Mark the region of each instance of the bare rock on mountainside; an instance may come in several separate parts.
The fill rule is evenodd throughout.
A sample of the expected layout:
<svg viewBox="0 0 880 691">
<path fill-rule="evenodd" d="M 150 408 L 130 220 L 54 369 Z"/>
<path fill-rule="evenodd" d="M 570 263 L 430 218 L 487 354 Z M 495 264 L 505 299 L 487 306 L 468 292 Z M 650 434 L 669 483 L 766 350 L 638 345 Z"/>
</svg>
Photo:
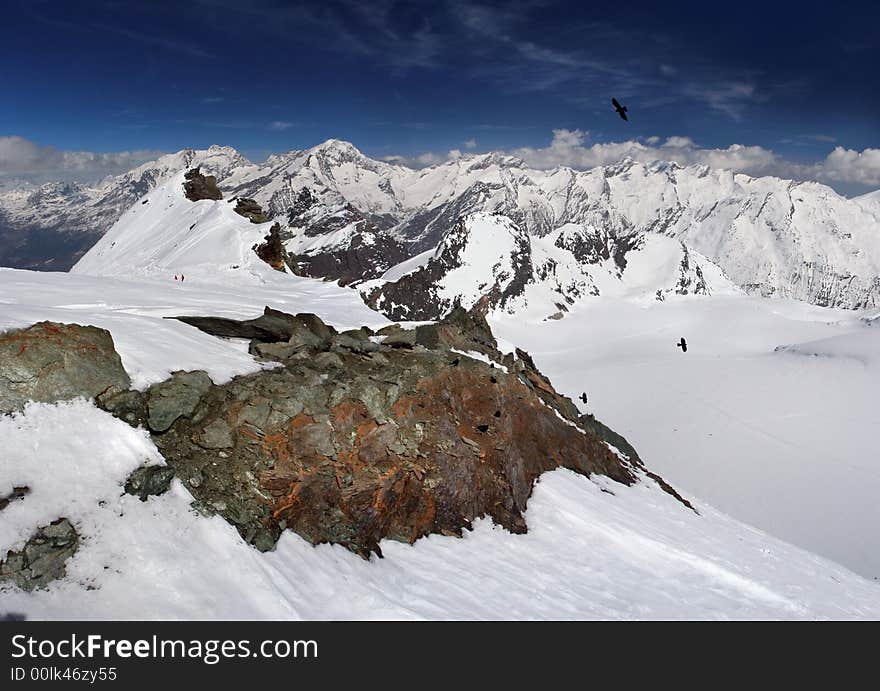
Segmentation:
<svg viewBox="0 0 880 691">
<path fill-rule="evenodd" d="M 112 337 L 106 330 L 95 327 L 49 322 L 41 322 L 27 328 L 0 333 L 0 414 L 21 410 L 28 401 L 52 402 L 80 397 L 93 398 L 125 391 L 130 387 L 130 380 L 115 349 Z"/>
<path fill-rule="evenodd" d="M 483 317 L 458 308 L 445 322 L 418 327 L 410 340 L 399 338 L 401 330 L 387 329 L 377 338 L 367 328 L 338 333 L 313 315 L 288 315 L 289 339 L 283 331 L 253 330 L 263 317 L 241 323 L 240 336 L 256 335 L 251 352 L 281 360 L 283 366 L 239 377 L 224 385 L 209 385 L 204 373 L 181 373 L 141 394 L 140 422 L 147 424 L 168 465 L 196 498 L 198 508 L 208 514 L 219 513 L 260 550 L 271 550 L 283 530 L 290 529 L 313 543 L 337 543 L 367 558 L 384 538 L 412 542 L 430 533 L 459 534 L 478 517 L 487 516 L 514 533 L 527 531 L 523 512 L 536 480 L 545 471 L 562 466 L 587 476 L 597 473 L 631 485 L 644 470 L 636 453 L 609 446 L 613 433 L 598 422 L 585 429 L 574 403 L 557 393 L 524 351 L 502 356 Z M 232 335 L 231 321 L 186 319 L 213 334 Z M 283 314 L 266 309 L 271 320 Z"/>
<path fill-rule="evenodd" d="M 309 313 L 292 315 L 266 307 L 263 314 L 251 320 L 238 320 L 216 317 L 200 317 L 182 316 L 165 318 L 179 320 L 212 335 L 225 338 L 244 338 L 269 343 L 292 340 L 294 338 L 312 338 L 312 345 L 319 343 L 320 338 L 329 338 L 335 331 L 332 326 L 326 325 L 316 315 Z"/>
<path fill-rule="evenodd" d="M 264 213 L 261 206 L 255 200 L 246 198 L 240 198 L 236 200 L 235 212 L 244 217 L 249 219 L 253 223 L 258 224 L 267 222 L 270 220 Z"/>
<path fill-rule="evenodd" d="M 66 572 L 65 562 L 77 551 L 79 539 L 77 531 L 66 518 L 60 518 L 38 529 L 20 551 L 8 551 L 5 557 L 0 563 L 0 583 L 8 581 L 27 591 L 46 587 L 51 582 L 63 577 Z"/>
<path fill-rule="evenodd" d="M 281 271 L 285 271 L 285 267 L 289 264 L 289 258 L 281 237 L 279 224 L 275 223 L 270 228 L 269 232 L 264 238 L 264 242 L 254 246 L 253 249 L 259 258 L 276 270 Z"/>
<path fill-rule="evenodd" d="M 209 200 L 222 200 L 222 194 L 217 186 L 216 176 L 211 175 L 205 176 L 200 171 L 200 167 L 192 169 L 185 173 L 185 177 L 184 188 L 186 197 L 192 201 Z"/>
<path fill-rule="evenodd" d="M 215 336 L 251 339 L 251 353 L 281 365 L 215 385 L 204 371 L 180 372 L 144 391 L 132 390 L 107 332 L 97 328 L 45 323 L 0 336 L 0 371 L 4 409 L 16 410 L 29 398 L 51 402 L 79 395 L 95 397 L 99 406 L 132 425 L 148 428 L 168 467 L 139 469 L 130 477 L 125 490 L 146 500 L 167 490 L 173 474 L 187 486 L 201 512 L 221 515 L 258 549 L 270 550 L 286 528 L 314 543 L 336 543 L 368 558 L 385 538 L 411 542 L 431 533 L 460 535 L 475 519 L 487 516 L 514 533 L 526 532 L 524 512 L 534 484 L 543 472 L 563 466 L 585 476 L 601 474 L 628 486 L 647 476 L 687 505 L 666 483 L 646 471 L 632 447 L 593 418 L 581 416 L 573 402 L 558 393 L 524 350 L 502 355 L 482 314 L 457 308 L 443 321 L 407 330 L 395 324 L 376 333 L 366 327 L 339 332 L 313 314 L 289 314 L 268 308 L 254 320 L 184 317 L 180 319 Z M 48 572 L 31 564 L 58 563 L 61 553 L 42 554 L 47 537 L 38 534 L 36 557 L 11 555 L 3 567 L 7 575 L 31 569 L 30 582 Z M 21 499 L 24 488 L 6 502 Z"/>
</svg>

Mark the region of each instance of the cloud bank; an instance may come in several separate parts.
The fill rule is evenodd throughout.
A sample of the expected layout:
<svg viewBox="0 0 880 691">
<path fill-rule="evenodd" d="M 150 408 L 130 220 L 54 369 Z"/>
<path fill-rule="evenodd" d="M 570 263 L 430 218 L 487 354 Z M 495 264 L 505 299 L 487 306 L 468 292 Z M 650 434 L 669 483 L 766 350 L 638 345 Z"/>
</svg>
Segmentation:
<svg viewBox="0 0 880 691">
<path fill-rule="evenodd" d="M 119 174 L 158 157 L 165 152 L 145 150 L 100 153 L 85 151 L 65 151 L 52 146 L 42 146 L 20 136 L 0 136 L 0 176 L 34 180 L 78 180 L 97 179 L 110 174 Z"/>
</svg>

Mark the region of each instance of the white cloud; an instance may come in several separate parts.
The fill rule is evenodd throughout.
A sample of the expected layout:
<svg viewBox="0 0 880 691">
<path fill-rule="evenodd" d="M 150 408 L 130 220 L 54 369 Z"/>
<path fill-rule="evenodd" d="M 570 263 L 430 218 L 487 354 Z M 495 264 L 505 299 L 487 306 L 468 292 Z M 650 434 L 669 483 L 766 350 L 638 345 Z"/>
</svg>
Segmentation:
<svg viewBox="0 0 880 691">
<path fill-rule="evenodd" d="M 285 121 L 274 121 L 269 123 L 268 128 L 274 131 L 283 131 L 293 127 L 296 123 Z"/>
<path fill-rule="evenodd" d="M 476 148 L 477 144 L 477 143 L 476 139 L 472 138 L 471 138 L 462 143 L 465 149 L 472 149 Z"/>
<path fill-rule="evenodd" d="M 689 148 L 694 146 L 694 143 L 692 139 L 688 137 L 677 136 L 667 137 L 664 145 L 665 147 L 676 148 Z M 654 136 L 654 141 L 649 143 L 656 144 L 660 139 Z"/>
<path fill-rule="evenodd" d="M 126 151 L 105 153 L 82 151 L 64 151 L 51 146 L 41 146 L 20 136 L 0 136 L 0 176 L 15 176 L 24 178 L 47 179 L 79 179 L 96 178 L 109 174 L 124 172 L 159 156 L 164 152 L 149 150 Z"/>
<path fill-rule="evenodd" d="M 530 165 L 539 168 L 562 166 L 583 169 L 615 163 L 626 157 L 645 163 L 657 160 L 674 161 L 683 165 L 705 164 L 715 168 L 726 168 L 755 175 L 778 174 L 792 171 L 791 167 L 784 171 L 788 164 L 779 158 L 771 151 L 758 146 L 746 146 L 735 144 L 723 149 L 707 149 L 698 147 L 690 137 L 670 136 L 661 145 L 658 137 L 650 137 L 643 142 L 632 140 L 617 142 L 587 144 L 588 134 L 581 130 L 554 130 L 553 139 L 547 148 L 536 148 L 524 147 L 510 152 L 524 160 Z"/>
<path fill-rule="evenodd" d="M 867 148 L 860 152 L 838 146 L 827 156 L 822 165 L 821 175 L 828 180 L 842 182 L 852 182 L 868 186 L 880 186 L 880 149 L 873 149 Z"/>
</svg>

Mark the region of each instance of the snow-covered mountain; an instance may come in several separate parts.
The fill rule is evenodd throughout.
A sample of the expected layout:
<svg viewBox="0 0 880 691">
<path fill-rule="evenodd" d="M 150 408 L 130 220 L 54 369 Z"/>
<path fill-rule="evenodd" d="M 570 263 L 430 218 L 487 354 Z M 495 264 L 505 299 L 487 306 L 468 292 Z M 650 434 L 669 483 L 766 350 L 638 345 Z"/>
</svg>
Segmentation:
<svg viewBox="0 0 880 691">
<path fill-rule="evenodd" d="M 0 330 L 46 320 L 102 326 L 110 331 L 135 388 L 143 389 L 182 369 L 204 369 L 217 384 L 268 366 L 253 359 L 245 341 L 216 338 L 168 317 L 185 313 L 250 319 L 266 305 L 316 313 L 342 329 L 387 324 L 349 289 L 272 269 L 253 251 L 277 223 L 283 225 L 295 269 L 364 266 L 381 277 L 355 286 L 394 317 L 423 318 L 483 300 L 506 350 L 525 346 L 572 400 L 589 391 L 590 412 L 613 411 L 616 425 L 637 441 L 648 465 L 668 469 L 686 491 L 696 486 L 733 519 L 696 500 L 692 513 L 648 482 L 629 489 L 556 471 L 542 477 L 529 506 L 529 534 L 512 536 L 482 520 L 461 540 L 435 534 L 413 546 L 383 541 L 384 560 L 367 562 L 326 544 L 315 549 L 296 535 L 284 535 L 274 553 L 258 554 L 227 523 L 192 512 L 193 493 L 179 480 L 168 493 L 145 502 L 121 492 L 126 476 L 144 460 L 163 461 L 147 435 L 81 401 L 59 405 L 33 404 L 22 415 L 2 418 L 8 473 L 0 497 L 23 484 L 34 494 L 11 507 L 0 550 L 20 549 L 30 529 L 64 513 L 88 536 L 63 577 L 47 591 L 24 592 L 0 587 L 4 608 L 34 617 L 156 617 L 156 601 L 164 617 L 509 617 L 512 605 L 518 617 L 679 617 L 866 618 L 880 613 L 880 599 L 873 584 L 841 567 L 738 522 L 748 522 L 874 578 L 877 573 L 875 522 L 877 485 L 870 452 L 877 414 L 870 404 L 877 380 L 873 317 L 745 296 L 717 264 L 683 235 L 637 224 L 638 195 L 625 211 L 585 209 L 577 220 L 479 209 L 470 184 L 457 178 L 467 160 L 416 172 L 394 166 L 362 171 L 350 148 L 337 144 L 301 154 L 292 169 L 244 186 L 262 167 L 235 162 L 220 182 L 225 198 L 187 198 L 185 171 L 172 173 L 133 204 L 68 275 L 0 270 Z M 413 176 L 448 174 L 454 188 L 440 204 L 454 221 L 436 220 L 415 243 L 406 239 L 418 213 L 401 189 Z M 411 257 L 389 268 L 372 261 L 367 236 L 395 241 Z M 613 192 L 623 174 L 669 175 L 670 168 L 624 165 L 603 183 Z M 282 214 L 261 191 L 273 184 L 297 196 Z M 235 211 L 247 195 L 258 198 L 270 222 L 248 205 L 250 216 Z M 500 157 L 482 157 L 487 169 L 520 165 Z M 833 201 L 828 207 L 862 219 L 847 200 Z M 686 358 L 673 345 L 684 334 L 692 346 Z M 678 294 L 713 295 L 713 300 L 665 299 Z M 847 433 L 841 438 L 826 435 L 828 419 Z M 541 321 L 566 309 L 574 313 L 561 321 Z M 398 177 L 382 189 L 382 170 Z M 677 193 L 687 198 L 676 166 Z M 231 569 L 210 569 L 222 557 Z M 531 596 L 536 588 L 551 594 L 538 600 Z M 133 568 L 147 559 L 154 569 Z"/>
<path fill-rule="evenodd" d="M 255 224 L 235 211 L 232 200 L 189 200 L 184 191 L 185 172 L 178 172 L 129 209 L 109 231 L 80 259 L 70 272 L 110 276 L 142 276 L 172 279 L 174 274 L 218 282 L 230 279 L 240 283 L 252 283 L 271 273 L 272 269 L 259 259 L 253 248 L 261 243 L 270 230 L 271 222 Z"/>
<path fill-rule="evenodd" d="M 172 175 L 195 166 L 202 166 L 206 171 L 221 177 L 227 177 L 233 170 L 248 166 L 247 160 L 230 147 L 213 146 L 205 150 L 186 149 L 142 165 L 122 175 L 108 177 L 93 186 L 74 183 L 47 183 L 38 187 L 24 186 L 0 191 L 0 266 L 48 270 L 67 270 L 138 200 Z"/>
<path fill-rule="evenodd" d="M 683 167 L 673 163 L 642 164 L 630 160 L 581 172 L 564 167 L 537 171 L 516 158 L 497 153 L 472 155 L 419 170 L 370 159 L 348 142 L 329 140 L 318 146 L 270 157 L 264 164 L 254 165 L 229 148 L 213 147 L 205 152 L 180 152 L 95 188 L 43 189 L 29 193 L 36 202 L 2 203 L 7 219 L 42 218 L 43 228 L 54 218 L 70 219 L 69 227 L 104 229 L 132 200 L 178 170 L 198 164 L 216 175 L 226 198 L 251 198 L 261 205 L 267 217 L 278 222 L 294 272 L 351 283 L 379 278 L 397 264 L 429 251 L 434 252 L 460 219 L 478 211 L 504 215 L 541 248 L 534 264 L 547 267 L 573 234 L 579 252 L 564 254 L 559 284 L 575 286 L 569 298 L 615 290 L 616 284 L 602 285 L 600 263 L 658 244 L 657 235 L 673 240 L 665 245 L 702 264 L 711 261 L 739 289 L 764 296 L 790 297 L 819 305 L 855 308 L 880 305 L 880 215 L 868 197 L 850 201 L 818 183 L 798 183 L 771 177 L 756 178 L 701 166 Z M 591 268 L 576 268 L 569 277 L 570 255 Z M 477 271 L 488 276 L 493 266 L 475 267 Z M 658 277 L 655 282 L 662 294 L 668 286 Z"/>
<path fill-rule="evenodd" d="M 309 274 L 340 278 L 314 257 L 337 256 L 357 246 L 373 247 L 358 230 L 369 227 L 372 237 L 383 237 L 398 250 L 411 255 L 433 249 L 462 216 L 482 210 L 505 215 L 530 236 L 544 237 L 569 224 L 578 224 L 586 233 L 600 232 L 611 244 L 639 242 L 642 235 L 657 234 L 671 238 L 716 264 L 739 288 L 765 296 L 791 297 L 816 304 L 852 308 L 880 304 L 880 220 L 874 212 L 818 183 L 798 183 L 771 177 L 756 178 L 701 166 L 683 167 L 673 163 L 642 164 L 630 160 L 581 172 L 564 167 L 543 171 L 528 168 L 520 159 L 496 153 L 472 155 L 417 171 L 369 159 L 348 143 L 332 139 L 319 146 L 271 158 L 265 165 L 238 171 L 222 183 L 233 193 L 258 199 L 273 218 L 287 218 L 285 230 L 291 252 L 311 257 Z M 370 258 L 362 249 L 360 259 L 371 268 L 363 277 L 372 279 L 387 263 L 378 249 Z M 321 226 L 341 215 L 347 220 L 345 237 L 321 233 Z"/>
<path fill-rule="evenodd" d="M 854 198 L 852 200 L 871 213 L 880 218 L 880 189 Z"/>
<path fill-rule="evenodd" d="M 530 313 L 540 317 L 560 318 L 572 305 L 589 296 L 640 297 L 662 300 L 668 295 L 704 295 L 739 292 L 718 267 L 679 241 L 660 235 L 642 233 L 614 239 L 598 228 L 569 223 L 543 237 L 530 235 L 506 216 L 478 211 L 462 218 L 445 234 L 435 249 L 426 251 L 386 272 L 380 280 L 360 286 L 367 303 L 393 319 L 434 320 L 449 312 L 457 304 L 468 309 L 479 303 L 483 310 L 511 313 Z"/>
</svg>

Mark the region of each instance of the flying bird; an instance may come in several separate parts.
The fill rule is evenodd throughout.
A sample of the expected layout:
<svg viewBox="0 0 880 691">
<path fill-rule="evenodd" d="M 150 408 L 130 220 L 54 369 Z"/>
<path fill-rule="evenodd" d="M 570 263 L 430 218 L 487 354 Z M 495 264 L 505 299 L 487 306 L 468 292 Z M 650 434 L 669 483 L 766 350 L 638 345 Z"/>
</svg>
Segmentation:
<svg viewBox="0 0 880 691">
<path fill-rule="evenodd" d="M 627 112 L 627 107 L 620 104 L 616 99 L 612 97 L 611 102 L 614 108 L 619 115 L 624 121 L 628 121 Z"/>
<path fill-rule="evenodd" d="M 684 337 L 680 338 L 680 342 L 675 345 L 678 345 L 676 346 L 681 348 L 683 353 L 688 351 L 687 350 L 687 345 L 686 341 Z"/>
</svg>

